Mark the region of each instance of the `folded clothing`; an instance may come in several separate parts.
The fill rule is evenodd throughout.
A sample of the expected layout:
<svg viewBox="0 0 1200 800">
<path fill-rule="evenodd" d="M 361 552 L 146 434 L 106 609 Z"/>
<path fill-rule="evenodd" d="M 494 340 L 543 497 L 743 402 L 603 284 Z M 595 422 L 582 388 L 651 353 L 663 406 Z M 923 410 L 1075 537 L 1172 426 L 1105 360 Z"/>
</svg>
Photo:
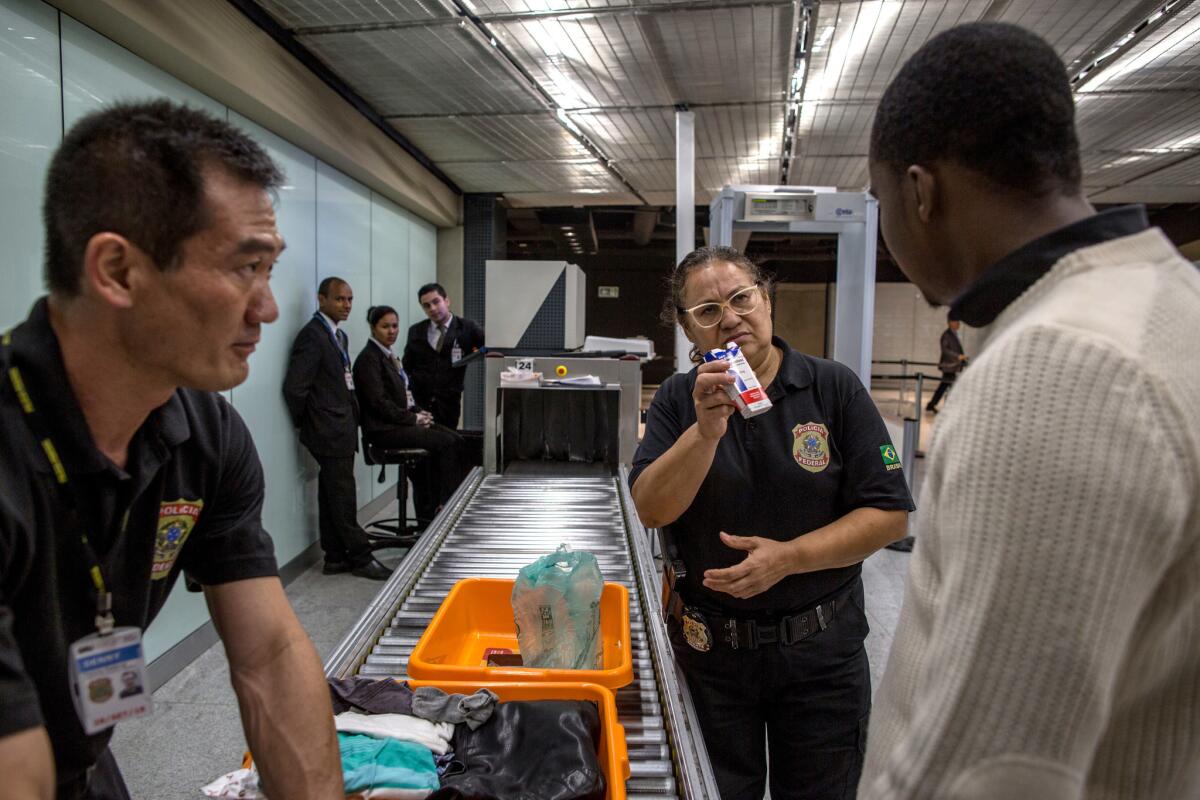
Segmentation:
<svg viewBox="0 0 1200 800">
<path fill-rule="evenodd" d="M 355 676 L 343 679 L 333 678 L 328 679 L 334 713 L 338 714 L 356 708 L 366 713 L 379 714 L 387 713 L 412 714 L 412 699 L 413 693 L 406 683 L 389 678 L 375 680 Z"/>
<path fill-rule="evenodd" d="M 490 689 L 482 688 L 470 695 L 456 694 L 448 694 L 437 687 L 417 687 L 413 693 L 412 700 L 412 714 L 427 720 L 454 723 L 464 723 L 473 729 L 477 728 L 489 719 L 499 697 Z"/>
<path fill-rule="evenodd" d="M 490 721 L 474 730 L 462 724 L 455 729 L 453 743 L 456 761 L 463 765 L 463 772 L 443 775 L 440 789 L 429 796 L 431 800 L 603 800 L 606 795 L 606 782 L 597 757 L 600 729 L 599 712 L 595 704 L 588 701 L 542 700 L 538 701 L 511 701 L 496 705 Z"/>
<path fill-rule="evenodd" d="M 342 763 L 344 787 L 347 794 L 362 793 L 368 797 L 383 798 L 424 798 L 439 786 L 433 755 L 428 748 L 415 743 L 394 739 L 339 732 L 338 737 Z"/>
<path fill-rule="evenodd" d="M 365 714 L 349 711 L 334 716 L 335 728 L 340 732 L 363 734 L 383 738 L 390 738 L 422 745 L 435 754 L 442 755 L 450 750 L 450 742 L 454 732 L 454 725 L 443 722 L 434 722 L 403 714 Z"/>
</svg>

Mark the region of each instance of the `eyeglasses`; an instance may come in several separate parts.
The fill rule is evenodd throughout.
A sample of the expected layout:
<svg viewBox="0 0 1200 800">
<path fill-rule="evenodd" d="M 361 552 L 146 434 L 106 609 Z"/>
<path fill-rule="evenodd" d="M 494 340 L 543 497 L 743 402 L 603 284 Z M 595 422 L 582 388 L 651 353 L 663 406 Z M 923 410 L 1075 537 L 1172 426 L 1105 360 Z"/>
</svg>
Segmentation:
<svg viewBox="0 0 1200 800">
<path fill-rule="evenodd" d="M 761 295 L 758 284 L 754 284 L 738 291 L 724 301 L 703 303 L 687 309 L 678 308 L 679 312 L 690 316 L 697 325 L 702 328 L 709 328 L 718 324 L 724 316 L 724 312 L 727 307 L 739 316 L 748 315 L 757 309 L 760 303 Z"/>
</svg>

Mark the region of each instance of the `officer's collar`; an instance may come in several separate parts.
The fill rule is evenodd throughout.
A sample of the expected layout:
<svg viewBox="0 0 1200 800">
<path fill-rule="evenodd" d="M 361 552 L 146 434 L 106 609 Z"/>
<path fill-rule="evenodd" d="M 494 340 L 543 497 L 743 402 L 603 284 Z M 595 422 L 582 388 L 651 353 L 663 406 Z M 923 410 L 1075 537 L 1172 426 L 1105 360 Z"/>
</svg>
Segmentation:
<svg viewBox="0 0 1200 800">
<path fill-rule="evenodd" d="M 784 340 L 777 336 L 772 336 L 772 344 L 782 351 L 782 360 L 775 380 L 783 386 L 799 389 L 804 388 L 812 384 L 813 380 L 813 370 L 807 358 L 802 354 L 792 349 Z"/>
<path fill-rule="evenodd" d="M 34 304 L 26 321 L 15 330 L 12 343 L 13 357 L 20 368 L 33 398 L 70 473 L 82 474 L 115 470 L 113 463 L 98 450 L 67 376 L 58 339 L 50 324 L 47 299 L 43 297 Z M 176 390 L 165 404 L 153 410 L 131 440 L 128 464 L 134 464 L 134 449 L 161 443 L 160 447 L 173 448 L 190 437 L 190 427 L 180 396 L 180 390 Z"/>
</svg>

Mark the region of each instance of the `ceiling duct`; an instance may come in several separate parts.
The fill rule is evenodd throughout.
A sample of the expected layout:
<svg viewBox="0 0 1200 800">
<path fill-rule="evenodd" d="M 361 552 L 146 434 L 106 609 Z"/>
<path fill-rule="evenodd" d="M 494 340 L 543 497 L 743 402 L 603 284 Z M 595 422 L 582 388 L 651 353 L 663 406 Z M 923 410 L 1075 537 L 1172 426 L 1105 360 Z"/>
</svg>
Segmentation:
<svg viewBox="0 0 1200 800">
<path fill-rule="evenodd" d="M 643 210 L 639 209 L 634 213 L 632 229 L 634 241 L 639 246 L 645 246 L 649 244 L 659 219 L 659 210 Z"/>
</svg>

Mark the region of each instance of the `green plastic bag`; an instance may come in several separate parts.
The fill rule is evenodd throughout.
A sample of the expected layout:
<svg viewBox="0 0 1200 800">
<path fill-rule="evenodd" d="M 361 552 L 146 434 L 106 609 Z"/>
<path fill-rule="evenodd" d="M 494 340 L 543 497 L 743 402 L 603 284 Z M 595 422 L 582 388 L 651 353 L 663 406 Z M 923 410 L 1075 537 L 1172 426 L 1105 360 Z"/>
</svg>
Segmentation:
<svg viewBox="0 0 1200 800">
<path fill-rule="evenodd" d="M 522 568 L 515 582 L 511 598 L 523 666 L 547 669 L 601 669 L 603 656 L 600 628 L 599 610 L 603 579 L 595 556 L 587 552 L 576 552 L 564 543 L 556 551 Z"/>
</svg>

